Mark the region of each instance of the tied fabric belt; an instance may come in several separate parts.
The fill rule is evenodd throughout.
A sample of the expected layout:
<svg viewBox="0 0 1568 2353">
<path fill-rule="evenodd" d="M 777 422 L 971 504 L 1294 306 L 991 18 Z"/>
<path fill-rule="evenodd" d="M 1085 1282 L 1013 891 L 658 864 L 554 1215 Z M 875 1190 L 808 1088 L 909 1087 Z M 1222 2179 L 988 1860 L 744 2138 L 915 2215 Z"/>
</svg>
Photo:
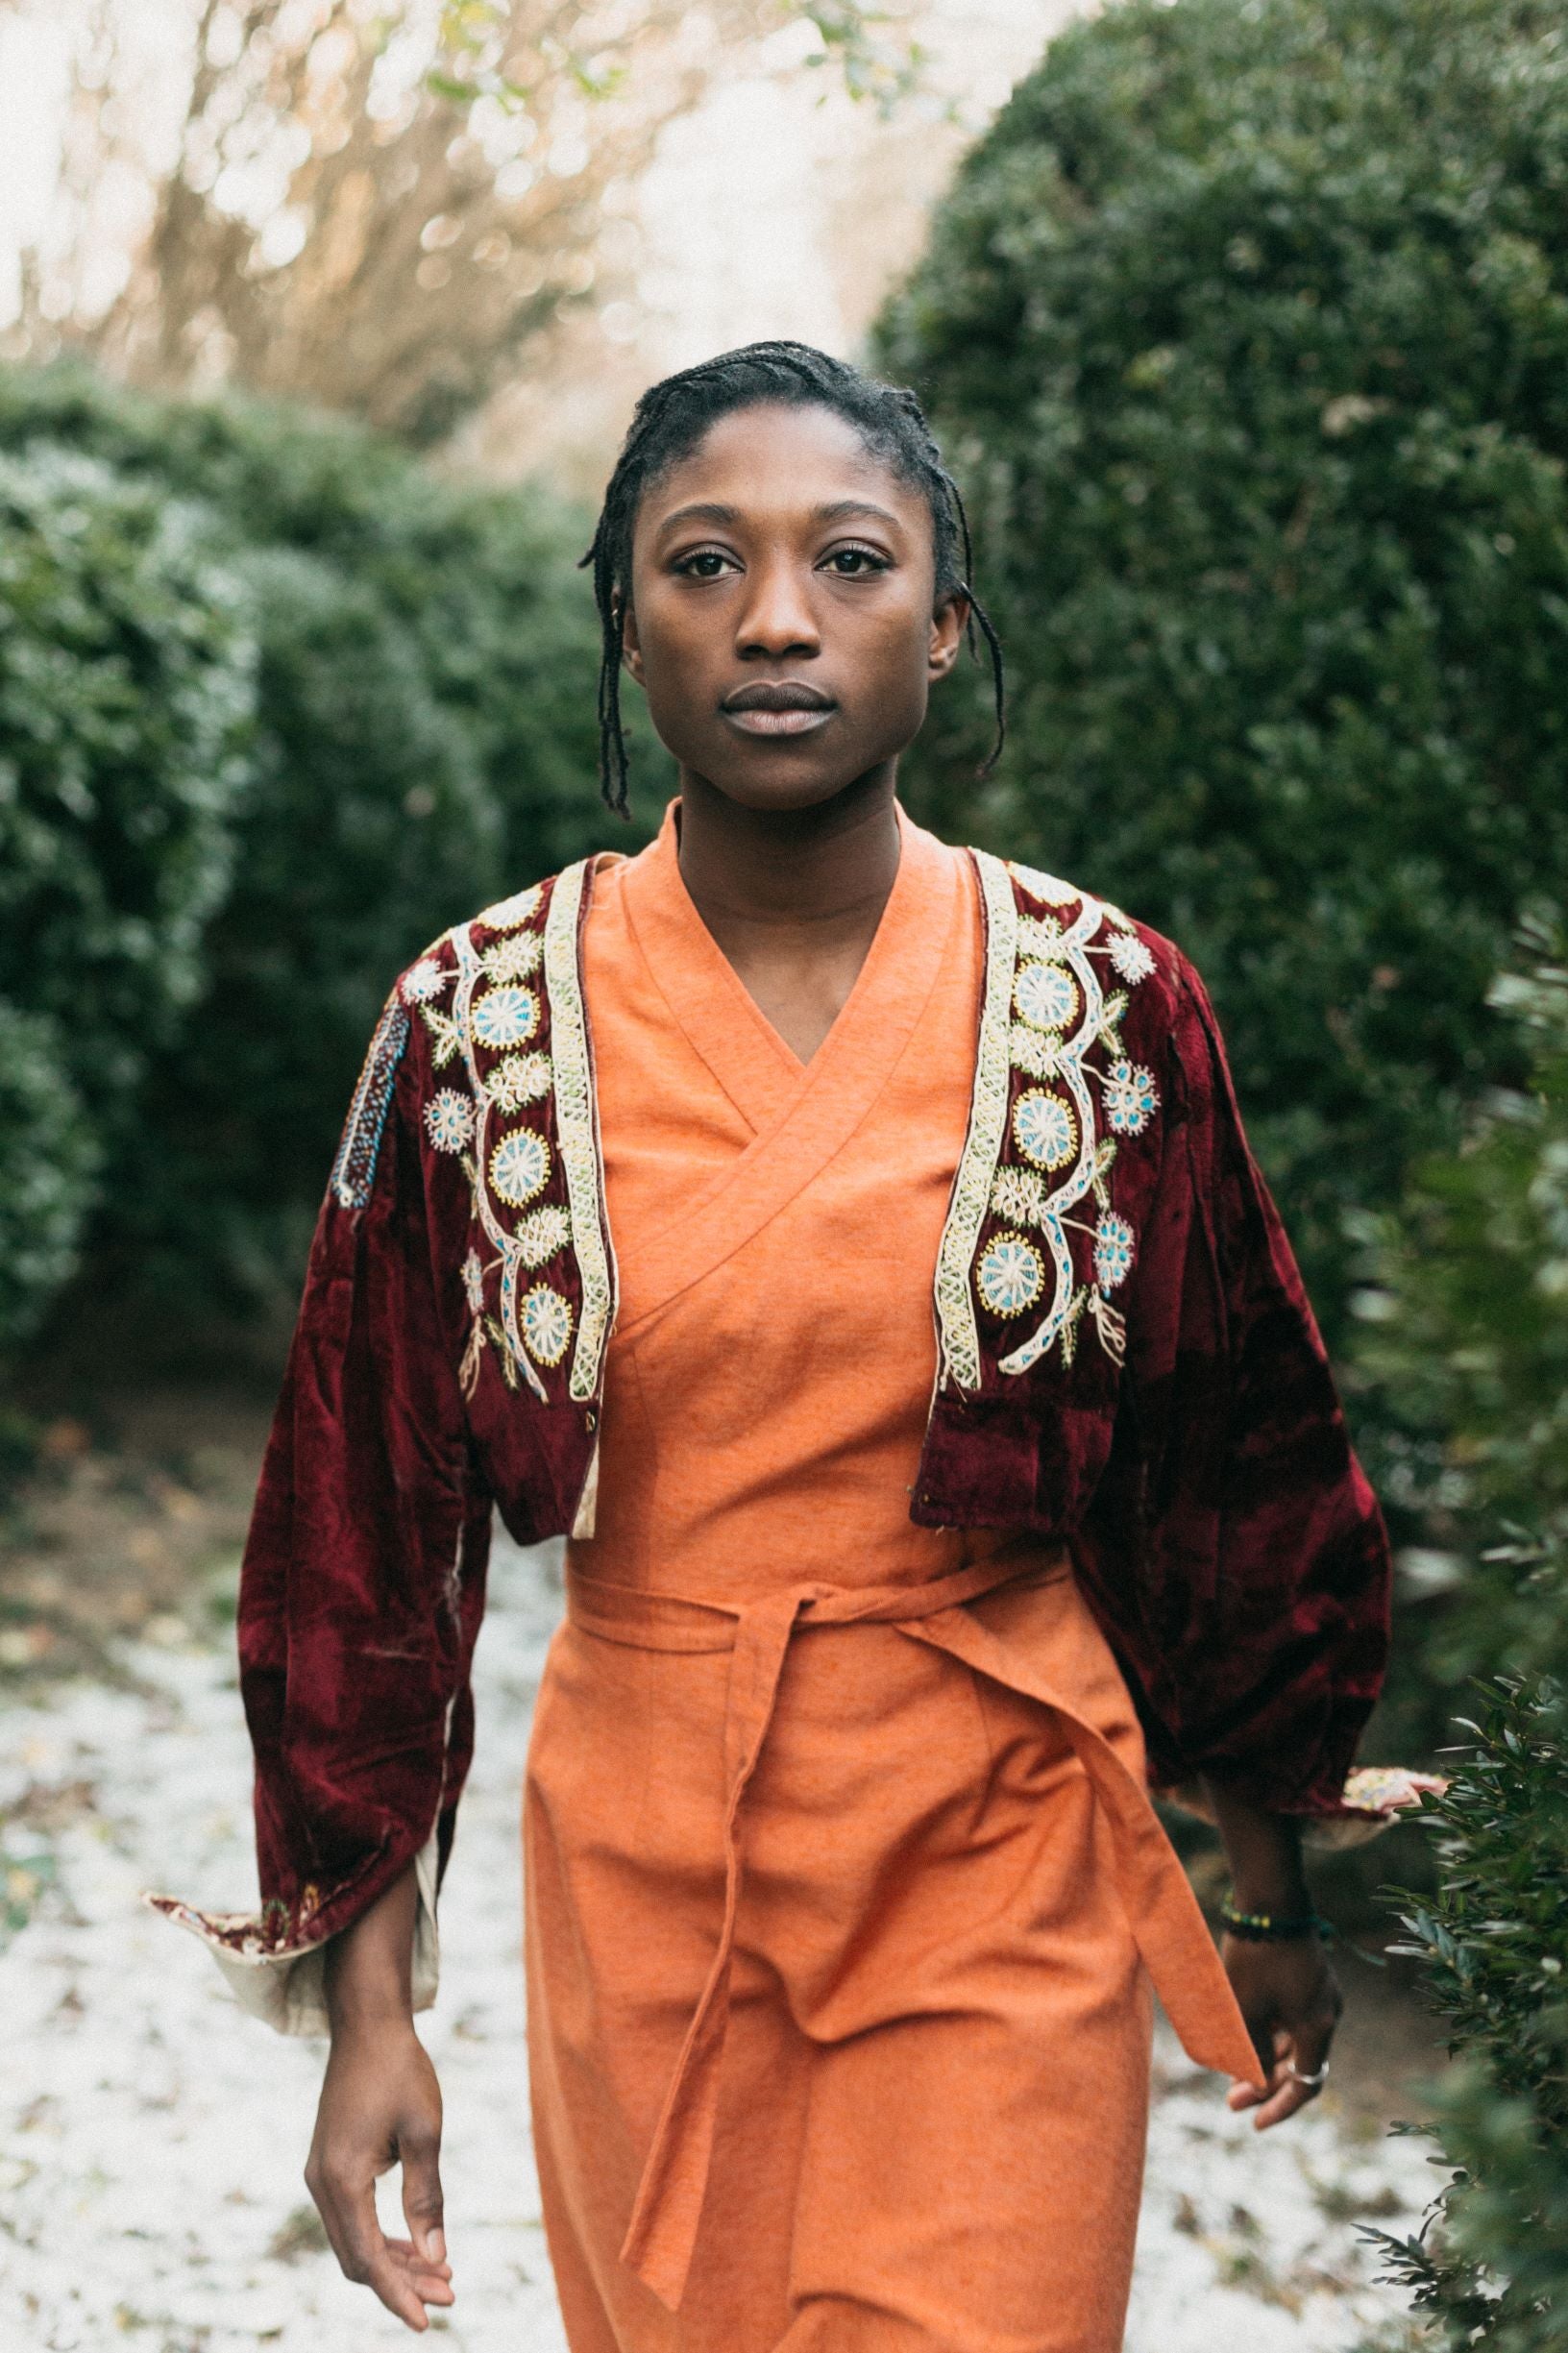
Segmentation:
<svg viewBox="0 0 1568 2353">
<path fill-rule="evenodd" d="M 569 1621 L 583 1631 L 632 1647 L 677 1652 L 733 1651 L 725 1720 L 724 1906 L 718 1946 L 675 2067 L 636 2195 L 621 2258 L 672 2311 L 682 2298 L 706 2188 L 718 2102 L 736 1925 L 743 1875 L 738 1817 L 772 1719 L 786 1653 L 796 1633 L 855 1624 L 887 1623 L 1052 1710 L 1086 1772 L 1113 1834 L 1119 1885 L 1135 1942 L 1186 2052 L 1198 2065 L 1257 2081 L 1259 2065 L 1227 1977 L 1187 1878 L 1139 1778 L 1043 1672 L 963 1606 L 1006 1585 L 1052 1582 L 1051 1577 L 992 1559 L 918 1586 L 842 1587 L 806 1583 L 743 1605 L 646 1592 L 568 1572 Z"/>
</svg>

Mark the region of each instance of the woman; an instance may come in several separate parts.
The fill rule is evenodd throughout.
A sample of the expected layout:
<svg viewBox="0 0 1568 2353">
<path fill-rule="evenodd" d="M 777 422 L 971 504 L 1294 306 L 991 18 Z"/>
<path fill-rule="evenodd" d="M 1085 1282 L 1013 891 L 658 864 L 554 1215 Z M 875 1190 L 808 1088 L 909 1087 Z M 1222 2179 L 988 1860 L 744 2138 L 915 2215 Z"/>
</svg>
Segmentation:
<svg viewBox="0 0 1568 2353">
<path fill-rule="evenodd" d="M 455 926 L 402 977 L 372 1043 L 331 1185 L 246 1560 L 239 1629 L 266 1905 L 258 1921 L 189 1915 L 257 2009 L 332 2041 L 307 2177 L 343 2267 L 414 2328 L 453 2296 L 441 2228 L 438 2091 L 410 2017 L 434 1993 L 434 1900 L 472 1741 L 469 1685 L 492 1502 L 520 1542 L 567 1533 L 568 1608 L 541 1686 L 525 1799 L 527 1951 L 535 2133 L 551 2246 L 574 2351 L 1107 2353 L 1121 2341 L 1144 2144 L 1152 1981 L 1189 2052 L 1270 2126 L 1321 2085 L 1339 2000 L 1301 1871 L 1301 1818 L 1346 1813 L 1345 1776 L 1385 1654 L 1386 1548 L 1281 1228 L 1243 1140 L 1210 1004 L 1175 947 L 1069 883 L 937 843 L 897 807 L 896 764 L 974 622 L 1000 657 L 971 586 L 963 507 L 914 400 L 801 346 L 771 343 L 694 368 L 644 396 L 591 551 L 605 644 L 600 695 L 607 797 L 626 805 L 618 678 L 629 670 L 678 769 L 678 798 L 640 857 L 592 860 Z M 1221 1960 L 1148 1802 L 1146 1782 L 1204 1782 L 1235 1875 Z M 380 2236 L 371 2183 L 401 2161 L 408 2240 Z"/>
</svg>

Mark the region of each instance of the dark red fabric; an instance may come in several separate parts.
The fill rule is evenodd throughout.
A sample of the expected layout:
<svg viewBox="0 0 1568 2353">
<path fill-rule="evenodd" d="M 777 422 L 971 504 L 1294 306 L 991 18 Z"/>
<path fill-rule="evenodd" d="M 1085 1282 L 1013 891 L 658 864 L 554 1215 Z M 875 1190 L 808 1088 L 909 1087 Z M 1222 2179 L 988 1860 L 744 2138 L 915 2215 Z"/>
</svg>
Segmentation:
<svg viewBox="0 0 1568 2353">
<path fill-rule="evenodd" d="M 983 1379 L 972 1396 L 945 1385 L 936 1398 L 913 1509 L 923 1524 L 1025 1527 L 1072 1539 L 1082 1584 L 1130 1679 L 1161 1781 L 1210 1770 L 1282 1810 L 1333 1811 L 1383 1671 L 1387 1636 L 1388 1557 L 1378 1508 L 1352 1455 L 1323 1349 L 1276 1213 L 1247 1147 L 1212 1008 L 1195 974 L 1170 944 L 1140 929 L 1157 971 L 1130 992 L 1124 1051 L 1158 1074 L 1161 1109 L 1142 1136 L 1121 1140 L 1112 1180 L 1115 1206 L 1138 1233 L 1123 1367 L 1086 1331 L 1069 1361 L 1055 1348 L 1025 1375 L 1003 1375 L 996 1363 L 1019 1334 L 982 1315 Z M 328 1196 L 247 1547 L 238 1615 L 242 1689 L 255 1746 L 263 1942 L 276 1950 L 329 1935 L 371 1903 L 440 1826 L 444 1862 L 473 1738 L 469 1669 L 482 1606 L 491 1503 L 523 1543 L 568 1530 L 589 1471 L 598 1404 L 569 1399 L 565 1364 L 546 1378 L 548 1402 L 503 1379 L 503 1350 L 485 1347 L 471 1396 L 458 1380 L 470 1325 L 461 1264 L 479 1238 L 461 1159 L 429 1148 L 422 1114 L 437 1090 L 468 1087 L 461 1060 L 439 1058 L 416 991 L 361 1207 Z M 557 1150 L 550 1200 L 563 1200 Z M 1020 910 L 1043 912 L 1019 884 Z"/>
</svg>

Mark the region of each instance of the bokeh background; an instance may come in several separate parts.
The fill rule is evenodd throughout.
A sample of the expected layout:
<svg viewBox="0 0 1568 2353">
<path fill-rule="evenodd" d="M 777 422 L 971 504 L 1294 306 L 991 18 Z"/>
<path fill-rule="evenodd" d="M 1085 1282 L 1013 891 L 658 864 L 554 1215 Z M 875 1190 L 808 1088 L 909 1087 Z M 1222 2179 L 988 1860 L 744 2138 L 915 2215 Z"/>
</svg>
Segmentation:
<svg viewBox="0 0 1568 2353">
<path fill-rule="evenodd" d="M 1436 1820 L 1322 1871 L 1327 1900 L 1386 1973 L 1353 1987 L 1379 2113 L 1436 2116 L 1442 2215 L 1396 2227 L 1401 2341 L 1540 2353 L 1568 2346 L 1568 1768 L 1559 1698 L 1568 1630 L 1568 25 L 1546 0 L 1126 0 L 1093 14 L 1026 0 L 910 0 L 886 13 L 844 0 L 0 0 L 0 1692 L 14 1728 L 0 1779 L 0 1969 L 17 1969 L 83 1913 L 68 1856 L 109 1818 L 118 1733 L 73 1785 L 48 1727 L 90 1691 L 125 1694 L 222 1652 L 247 1501 L 309 1232 L 360 1054 L 391 977 L 450 921 L 596 846 L 635 846 L 658 821 L 669 763 L 639 724 L 629 831 L 596 797 L 593 604 L 577 560 L 636 392 L 667 369 L 762 334 L 800 335 L 918 385 L 966 489 L 1013 694 L 1008 750 L 985 785 L 986 680 L 962 673 L 907 766 L 906 799 L 936 829 L 1080 878 L 1176 937 L 1204 970 L 1224 1022 L 1255 1146 L 1280 1199 L 1399 1550 L 1398 1663 L 1366 1753 L 1457 1772 Z M 1299 2291 L 1285 2344 L 1371 2342 L 1372 2319 Z M 1257 2288 L 1248 2241 L 1176 2220 L 1234 2290 Z M 37 2343 L 78 2342 L 34 2285 Z M 1199 1886 L 1219 1885 L 1213 1850 L 1190 1841 Z"/>
</svg>

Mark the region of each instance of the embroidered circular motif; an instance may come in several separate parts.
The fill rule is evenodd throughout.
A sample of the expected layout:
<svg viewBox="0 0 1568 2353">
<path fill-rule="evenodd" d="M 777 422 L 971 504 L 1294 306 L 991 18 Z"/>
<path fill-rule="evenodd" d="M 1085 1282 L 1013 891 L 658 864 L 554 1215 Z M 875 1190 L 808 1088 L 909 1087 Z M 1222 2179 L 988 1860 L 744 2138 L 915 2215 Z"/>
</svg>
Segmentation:
<svg viewBox="0 0 1568 2353">
<path fill-rule="evenodd" d="M 404 975 L 402 984 L 402 993 L 407 1003 L 424 1003 L 439 993 L 453 976 L 434 957 L 421 958 Z"/>
<path fill-rule="evenodd" d="M 1115 932 L 1109 941 L 1108 950 L 1110 960 L 1120 978 L 1130 986 L 1139 983 L 1157 969 L 1155 958 L 1142 941 L 1134 934 Z"/>
<path fill-rule="evenodd" d="M 1031 961 L 1020 966 L 1015 980 L 1014 1004 L 1020 1020 L 1039 1030 L 1055 1032 L 1066 1028 L 1078 1014 L 1081 1001 L 1079 988 L 1071 973 L 1062 965 Z"/>
<path fill-rule="evenodd" d="M 1095 1278 L 1100 1290 L 1107 1292 L 1116 1287 L 1130 1272 L 1134 1259 L 1135 1238 L 1132 1226 L 1125 1218 L 1108 1211 L 1101 1215 L 1094 1233 L 1093 1257 Z"/>
<path fill-rule="evenodd" d="M 424 1119 L 429 1141 L 436 1150 L 451 1153 L 460 1153 L 473 1138 L 476 1119 L 475 1107 L 468 1096 L 453 1089 L 442 1089 L 425 1105 Z"/>
<path fill-rule="evenodd" d="M 1016 1233 L 1004 1231 L 997 1234 L 983 1252 L 976 1266 L 975 1285 L 982 1305 L 992 1313 L 1007 1319 L 1022 1314 L 1041 1297 L 1044 1285 L 1044 1268 L 1040 1253 L 1028 1239 Z"/>
<path fill-rule="evenodd" d="M 1104 1099 L 1107 1122 L 1115 1135 L 1130 1137 L 1142 1133 L 1158 1105 L 1159 1097 L 1153 1075 L 1147 1068 L 1120 1059 L 1111 1066 L 1105 1081 Z"/>
<path fill-rule="evenodd" d="M 466 1298 L 471 1311 L 477 1315 L 482 1312 L 484 1305 L 484 1272 L 477 1252 L 471 1249 L 462 1263 L 461 1274 Z"/>
<path fill-rule="evenodd" d="M 478 925 L 500 930 L 513 929 L 525 922 L 536 912 L 542 895 L 540 887 L 536 885 L 513 895 L 486 908 L 475 919 Z"/>
<path fill-rule="evenodd" d="M 1033 1170 L 1005 1165 L 997 1167 L 992 1187 L 991 1207 L 995 1214 L 1015 1224 L 1039 1223 L 1044 1205 L 1044 1187 L 1042 1178 Z"/>
<path fill-rule="evenodd" d="M 1081 895 L 1071 885 L 1020 862 L 1009 862 L 1009 870 L 1032 895 L 1051 906 L 1066 906 L 1077 900 Z"/>
<path fill-rule="evenodd" d="M 536 931 L 517 934 L 495 943 L 480 957 L 483 969 L 492 983 L 502 984 L 526 980 L 541 963 L 543 952 L 543 937 Z"/>
<path fill-rule="evenodd" d="M 540 1283 L 523 1297 L 519 1311 L 519 1324 L 524 1343 L 532 1359 L 547 1367 L 556 1365 L 565 1354 L 571 1338 L 573 1320 L 572 1310 L 565 1296 L 551 1287 Z"/>
<path fill-rule="evenodd" d="M 470 1018 L 474 1040 L 479 1044 L 497 1050 L 525 1044 L 534 1034 L 539 1022 L 539 1003 L 531 990 L 516 985 L 496 987 L 473 1002 Z"/>
<path fill-rule="evenodd" d="M 532 1212 L 520 1222 L 514 1237 L 515 1245 L 525 1263 L 531 1268 L 541 1265 L 561 1253 L 570 1239 L 571 1227 L 569 1213 L 564 1207 L 548 1205 Z"/>
<path fill-rule="evenodd" d="M 1074 1158 L 1078 1143 L 1077 1121 L 1069 1105 L 1059 1096 L 1035 1088 L 1022 1094 L 1013 1108 L 1013 1134 L 1020 1153 L 1038 1166 L 1053 1171 L 1068 1165 Z"/>
<path fill-rule="evenodd" d="M 515 1112 L 550 1093 L 552 1082 L 551 1058 L 542 1052 L 509 1054 L 493 1066 L 482 1082 L 485 1091 L 493 1103 L 503 1112 Z"/>
<path fill-rule="evenodd" d="M 542 1189 L 550 1175 L 551 1155 L 545 1139 L 527 1128 L 507 1133 L 496 1145 L 490 1157 L 489 1174 L 492 1189 L 501 1200 L 517 1207 L 527 1206 Z"/>
</svg>

